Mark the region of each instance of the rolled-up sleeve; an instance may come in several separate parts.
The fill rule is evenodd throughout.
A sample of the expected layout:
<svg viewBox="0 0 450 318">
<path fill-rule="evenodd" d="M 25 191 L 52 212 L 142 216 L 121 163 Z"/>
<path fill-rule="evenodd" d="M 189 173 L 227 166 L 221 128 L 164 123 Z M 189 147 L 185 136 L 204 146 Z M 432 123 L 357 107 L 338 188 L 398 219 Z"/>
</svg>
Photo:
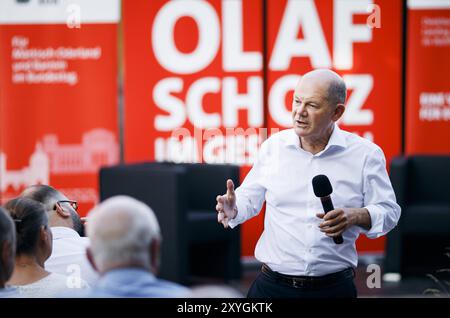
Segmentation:
<svg viewBox="0 0 450 318">
<path fill-rule="evenodd" d="M 395 195 L 386 168 L 386 161 L 383 153 L 380 148 L 376 148 L 369 156 L 366 162 L 363 174 L 364 207 L 368 210 L 371 218 L 371 228 L 367 231 L 363 231 L 368 238 L 377 238 L 386 234 L 396 226 L 399 220 L 401 212 L 401 207 L 397 204 Z"/>
<path fill-rule="evenodd" d="M 258 154 L 258 158 L 244 180 L 240 187 L 236 188 L 236 204 L 238 211 L 236 217 L 228 222 L 229 226 L 232 228 L 259 214 L 263 205 L 265 198 L 266 188 L 263 186 L 262 181 L 264 168 L 262 168 L 266 153 L 267 144 L 263 143 Z"/>
</svg>

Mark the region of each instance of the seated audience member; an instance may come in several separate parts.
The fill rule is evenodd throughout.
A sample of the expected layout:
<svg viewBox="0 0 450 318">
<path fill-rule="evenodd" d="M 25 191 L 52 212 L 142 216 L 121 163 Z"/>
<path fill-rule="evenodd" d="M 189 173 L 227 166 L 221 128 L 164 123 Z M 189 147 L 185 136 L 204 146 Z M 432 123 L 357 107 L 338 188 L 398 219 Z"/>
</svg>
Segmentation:
<svg viewBox="0 0 450 318">
<path fill-rule="evenodd" d="M 15 227 L 11 218 L 7 212 L 2 208 L 0 206 L 0 298 L 16 297 L 19 295 L 17 290 L 14 288 L 5 286 L 7 281 L 8 281 L 12 274 L 14 268 L 15 252 L 16 247 L 15 246 Z"/>
<path fill-rule="evenodd" d="M 45 264 L 45 268 L 51 272 L 64 275 L 68 275 L 73 271 L 79 271 L 82 279 L 86 281 L 89 285 L 93 285 L 98 278 L 98 275 L 92 267 L 86 257 L 86 249 L 89 244 L 89 238 L 80 236 L 83 231 L 83 226 L 77 211 L 77 203 L 68 199 L 65 195 L 48 185 L 33 185 L 24 190 L 20 197 L 29 198 L 42 203 L 45 207 L 48 215 L 50 228 L 53 235 L 53 250 L 52 254 Z"/>
<path fill-rule="evenodd" d="M 70 288 L 87 288 L 86 283 L 78 276 L 69 277 L 59 274 L 48 272 L 44 267 L 44 262 L 48 259 L 52 252 L 52 233 L 48 225 L 48 218 L 44 206 L 39 202 L 29 199 L 19 197 L 6 203 L 5 208 L 8 211 L 14 222 L 16 227 L 16 253 L 14 270 L 8 284 L 16 288 L 21 296 L 26 297 L 37 297 L 41 298 L 52 297 L 58 297 Z"/>
<path fill-rule="evenodd" d="M 81 294 L 82 297 L 183 297 L 189 294 L 189 289 L 174 283 L 159 279 L 155 277 L 159 266 L 160 228 L 154 212 L 145 204 L 130 197 L 124 196 L 117 196 L 108 199 L 101 203 L 90 212 L 88 216 L 89 221 L 86 227 L 91 244 L 87 251 L 89 259 L 100 275 L 98 282 L 89 290 Z"/>
</svg>

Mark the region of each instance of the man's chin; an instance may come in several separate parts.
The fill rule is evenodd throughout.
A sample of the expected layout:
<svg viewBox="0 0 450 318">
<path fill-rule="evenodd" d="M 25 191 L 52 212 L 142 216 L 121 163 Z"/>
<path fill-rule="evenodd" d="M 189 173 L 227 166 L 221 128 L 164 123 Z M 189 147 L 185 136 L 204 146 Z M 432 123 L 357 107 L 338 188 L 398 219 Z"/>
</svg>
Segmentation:
<svg viewBox="0 0 450 318">
<path fill-rule="evenodd" d="M 302 137 L 307 137 L 309 134 L 309 130 L 307 129 L 296 126 L 295 128 L 294 126 L 294 130 L 297 135 L 297 136 Z"/>
</svg>

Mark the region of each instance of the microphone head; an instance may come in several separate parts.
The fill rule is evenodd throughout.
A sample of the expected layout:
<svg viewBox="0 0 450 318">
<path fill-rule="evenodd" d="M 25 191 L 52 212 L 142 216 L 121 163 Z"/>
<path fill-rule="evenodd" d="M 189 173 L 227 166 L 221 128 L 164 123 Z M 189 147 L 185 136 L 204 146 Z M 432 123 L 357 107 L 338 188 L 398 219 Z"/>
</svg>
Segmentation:
<svg viewBox="0 0 450 318">
<path fill-rule="evenodd" d="M 324 197 L 329 196 L 332 192 L 333 190 L 330 182 L 327 176 L 323 175 L 317 175 L 312 179 L 312 183 L 314 192 L 317 197 Z"/>
</svg>

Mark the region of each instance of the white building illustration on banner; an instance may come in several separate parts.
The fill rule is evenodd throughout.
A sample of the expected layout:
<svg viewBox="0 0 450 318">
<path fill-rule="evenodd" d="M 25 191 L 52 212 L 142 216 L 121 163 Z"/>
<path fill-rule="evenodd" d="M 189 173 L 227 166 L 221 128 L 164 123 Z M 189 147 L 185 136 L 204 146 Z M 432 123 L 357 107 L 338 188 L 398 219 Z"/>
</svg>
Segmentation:
<svg viewBox="0 0 450 318">
<path fill-rule="evenodd" d="M 16 191 L 33 184 L 49 184 L 49 169 L 50 165 L 48 156 L 43 150 L 41 144 L 37 143 L 34 151 L 29 160 L 29 165 L 19 170 L 6 170 L 7 160 L 6 154 L 0 152 L 0 189 L 2 193 L 10 186 Z"/>
<path fill-rule="evenodd" d="M 0 191 L 5 192 L 10 186 L 16 191 L 33 184 L 49 184 L 50 174 L 55 175 L 68 174 L 97 173 L 100 167 L 115 164 L 119 161 L 119 147 L 115 140 L 115 135 L 110 131 L 103 129 L 95 129 L 83 134 L 82 144 L 59 144 L 57 136 L 53 134 L 45 135 L 41 142 L 37 142 L 35 149 L 29 160 L 29 165 L 19 170 L 7 170 L 7 155 L 0 151 Z"/>
<path fill-rule="evenodd" d="M 50 160 L 50 170 L 52 174 L 67 174 L 90 173 L 96 173 L 101 166 L 113 165 L 117 163 L 119 159 L 119 147 L 115 140 L 115 135 L 110 131 L 103 129 L 95 129 L 83 134 L 82 144 L 59 144 L 57 135 L 44 135 L 42 142 L 44 151 L 48 156 Z"/>
</svg>

